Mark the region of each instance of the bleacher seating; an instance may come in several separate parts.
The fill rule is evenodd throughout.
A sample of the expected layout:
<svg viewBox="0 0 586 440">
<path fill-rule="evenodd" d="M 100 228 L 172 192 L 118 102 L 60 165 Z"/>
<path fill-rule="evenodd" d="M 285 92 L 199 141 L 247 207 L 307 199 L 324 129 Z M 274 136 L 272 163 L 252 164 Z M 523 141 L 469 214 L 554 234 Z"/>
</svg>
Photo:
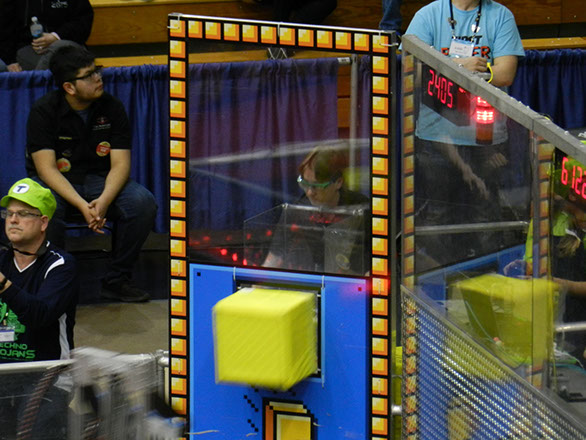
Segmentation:
<svg viewBox="0 0 586 440">
<path fill-rule="evenodd" d="M 246 19 L 271 20 L 271 6 L 261 4 L 253 0 L 91 0 L 95 14 L 93 30 L 88 42 L 88 46 L 117 45 L 139 43 L 162 43 L 167 41 L 167 17 L 169 13 L 178 12 L 188 14 L 242 18 Z M 515 15 L 518 26 L 534 26 L 579 23 L 586 23 L 586 9 L 582 0 L 501 0 Z M 338 0 L 338 7 L 326 20 L 324 25 L 376 29 L 382 14 L 381 0 Z M 403 0 L 401 8 L 404 27 L 408 24 L 415 12 L 431 0 Z"/>
</svg>

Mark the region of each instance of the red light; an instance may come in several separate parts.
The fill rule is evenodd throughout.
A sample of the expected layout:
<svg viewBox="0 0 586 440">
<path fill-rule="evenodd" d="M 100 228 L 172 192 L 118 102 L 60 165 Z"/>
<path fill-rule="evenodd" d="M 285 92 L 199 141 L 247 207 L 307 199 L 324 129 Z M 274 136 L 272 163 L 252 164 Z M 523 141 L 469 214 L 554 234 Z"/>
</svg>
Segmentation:
<svg viewBox="0 0 586 440">
<path fill-rule="evenodd" d="M 246 236 L 246 240 L 250 240 L 252 238 L 252 234 L 251 233 L 247 233 Z"/>
<path fill-rule="evenodd" d="M 242 263 L 244 266 L 248 265 L 248 263 L 246 259 L 243 259 Z"/>
<path fill-rule="evenodd" d="M 477 106 L 486 107 L 491 107 L 489 103 L 485 100 L 480 97 L 477 97 Z"/>
<path fill-rule="evenodd" d="M 225 239 L 227 240 L 225 241 L 231 241 L 232 239 L 232 235 L 227 235 Z"/>
<path fill-rule="evenodd" d="M 220 250 L 220 254 L 223 256 L 226 256 L 228 252 L 227 249 L 224 248 Z"/>
<path fill-rule="evenodd" d="M 233 253 L 232 256 L 232 260 L 235 262 L 239 261 L 238 260 L 238 255 L 237 253 Z"/>
<path fill-rule="evenodd" d="M 494 109 L 478 110 L 477 108 L 476 115 L 476 122 L 480 124 L 490 124 L 494 123 L 495 119 L 495 114 Z"/>
<path fill-rule="evenodd" d="M 476 97 L 476 103 L 475 118 L 477 126 L 476 129 L 476 139 L 477 143 L 487 145 L 492 143 L 493 137 L 493 125 L 495 121 L 496 111 L 488 102 L 480 97 Z"/>
<path fill-rule="evenodd" d="M 268 238 L 269 237 L 273 235 L 273 231 L 269 229 L 267 230 L 266 230 L 265 234 Z"/>
</svg>

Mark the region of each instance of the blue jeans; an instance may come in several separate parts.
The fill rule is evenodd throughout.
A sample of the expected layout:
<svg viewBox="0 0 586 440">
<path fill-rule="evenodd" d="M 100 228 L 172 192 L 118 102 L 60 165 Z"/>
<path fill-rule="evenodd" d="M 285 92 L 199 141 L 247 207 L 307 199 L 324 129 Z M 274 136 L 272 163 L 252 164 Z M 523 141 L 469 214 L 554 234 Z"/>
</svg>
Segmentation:
<svg viewBox="0 0 586 440">
<path fill-rule="evenodd" d="M 106 218 L 114 224 L 114 230 L 110 266 L 104 281 L 111 282 L 129 280 L 143 244 L 153 227 L 157 210 L 155 199 L 151 192 L 133 180 L 129 180 L 112 203 L 107 211 Z M 65 228 L 68 216 L 77 212 L 61 197 L 52 191 L 57 202 L 57 209 L 49 225 L 47 237 L 50 241 L 63 249 L 65 241 Z M 105 178 L 97 175 L 87 175 L 83 184 L 72 184 L 75 189 L 85 200 L 90 201 L 99 197 L 103 191 L 105 183 Z M 38 177 L 32 178 L 47 187 Z"/>
<path fill-rule="evenodd" d="M 401 29 L 402 18 L 400 10 L 401 0 L 382 0 L 383 16 L 379 24 L 379 29 L 386 30 L 391 30 L 400 31 Z"/>
</svg>

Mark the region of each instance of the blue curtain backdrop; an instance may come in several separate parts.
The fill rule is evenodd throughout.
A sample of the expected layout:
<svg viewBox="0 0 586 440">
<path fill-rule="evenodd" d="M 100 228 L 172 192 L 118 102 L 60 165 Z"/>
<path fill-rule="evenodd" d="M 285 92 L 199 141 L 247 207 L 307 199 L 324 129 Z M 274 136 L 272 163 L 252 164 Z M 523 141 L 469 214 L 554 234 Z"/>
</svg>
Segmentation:
<svg viewBox="0 0 586 440">
<path fill-rule="evenodd" d="M 578 49 L 565 49 L 563 50 L 539 51 L 526 51 L 525 58 L 521 60 L 515 80 L 509 91 L 511 95 L 537 112 L 545 113 L 552 117 L 555 123 L 565 129 L 570 129 L 586 127 L 586 50 Z"/>
<path fill-rule="evenodd" d="M 225 116 L 225 108 L 234 99 L 240 100 L 244 110 L 238 119 L 227 125 L 207 124 L 200 119 L 190 130 L 190 137 L 202 147 L 193 152 L 196 158 L 213 154 L 231 154 L 235 152 L 252 152 L 265 148 L 319 139 L 331 139 L 337 137 L 337 133 L 333 131 L 335 112 L 332 106 L 335 99 L 335 84 L 336 60 L 325 60 L 314 61 L 261 62 L 252 68 L 253 80 L 268 87 L 252 95 L 250 85 L 242 83 L 243 89 L 226 86 L 227 81 L 236 81 L 244 66 L 223 63 L 191 66 L 190 78 L 203 81 L 198 85 L 201 95 L 191 93 L 190 110 L 194 110 L 201 116 L 207 113 Z M 133 125 L 133 160 L 132 177 L 155 193 L 159 206 L 156 231 L 167 231 L 168 195 L 167 187 L 168 85 L 167 66 L 143 66 L 106 69 L 104 73 L 105 90 L 121 98 L 126 107 Z M 586 50 L 568 50 L 528 51 L 520 64 L 515 82 L 510 89 L 511 95 L 537 111 L 549 114 L 557 124 L 566 129 L 586 127 Z M 0 193 L 4 194 L 13 182 L 24 176 L 24 149 L 26 137 L 26 121 L 32 103 L 53 87 L 50 74 L 45 72 L 0 73 Z M 271 181 L 277 182 L 297 166 L 297 157 L 272 170 Z M 323 69 L 329 80 L 323 83 L 311 83 L 308 71 L 310 63 L 314 63 L 316 69 Z M 370 107 L 368 81 L 360 81 L 365 87 L 361 93 L 362 109 L 366 111 Z M 276 187 L 286 193 L 292 193 L 289 182 L 281 181 Z M 212 143 L 210 134 L 220 129 L 222 142 Z M 263 122 L 277 119 L 263 130 L 258 129 Z M 210 198 L 211 194 L 197 190 L 198 196 Z M 306 130 L 307 126 L 316 126 L 317 132 Z M 242 206 L 240 215 L 246 215 L 247 208 Z M 263 168 L 260 177 L 265 178 L 267 171 Z M 369 72 L 361 67 L 361 77 Z M 214 93 L 219 97 L 215 100 L 208 100 Z M 314 121 L 316 107 L 320 119 Z M 274 118 L 276 112 L 285 117 Z M 269 197 L 265 205 L 272 203 Z M 296 93 L 300 99 L 292 98 Z"/>
<path fill-rule="evenodd" d="M 288 60 L 278 62 L 270 60 L 257 62 L 192 65 L 189 72 L 189 105 L 190 195 L 190 229 L 241 230 L 244 220 L 298 196 L 300 191 L 295 181 L 297 167 L 305 153 L 294 154 L 325 140 L 337 139 L 338 134 L 337 111 L 337 75 L 338 63 L 336 59 Z"/>
</svg>

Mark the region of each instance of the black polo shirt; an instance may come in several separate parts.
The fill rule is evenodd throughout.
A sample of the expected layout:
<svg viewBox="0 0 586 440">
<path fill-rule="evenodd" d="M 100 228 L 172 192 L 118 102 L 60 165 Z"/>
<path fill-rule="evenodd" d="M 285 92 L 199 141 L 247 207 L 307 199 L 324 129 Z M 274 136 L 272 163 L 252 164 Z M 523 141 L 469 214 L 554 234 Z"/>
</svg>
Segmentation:
<svg viewBox="0 0 586 440">
<path fill-rule="evenodd" d="M 50 149 L 55 151 L 58 168 L 71 183 L 82 183 L 86 175 L 91 174 L 106 176 L 110 169 L 110 149 L 131 149 L 131 129 L 126 112 L 121 101 L 106 92 L 88 108 L 85 122 L 83 117 L 70 107 L 65 98 L 64 91 L 53 90 L 35 102 L 29 115 L 27 126 L 26 167 L 29 177 L 38 175 L 31 157 L 32 153 L 45 149 Z"/>
</svg>

